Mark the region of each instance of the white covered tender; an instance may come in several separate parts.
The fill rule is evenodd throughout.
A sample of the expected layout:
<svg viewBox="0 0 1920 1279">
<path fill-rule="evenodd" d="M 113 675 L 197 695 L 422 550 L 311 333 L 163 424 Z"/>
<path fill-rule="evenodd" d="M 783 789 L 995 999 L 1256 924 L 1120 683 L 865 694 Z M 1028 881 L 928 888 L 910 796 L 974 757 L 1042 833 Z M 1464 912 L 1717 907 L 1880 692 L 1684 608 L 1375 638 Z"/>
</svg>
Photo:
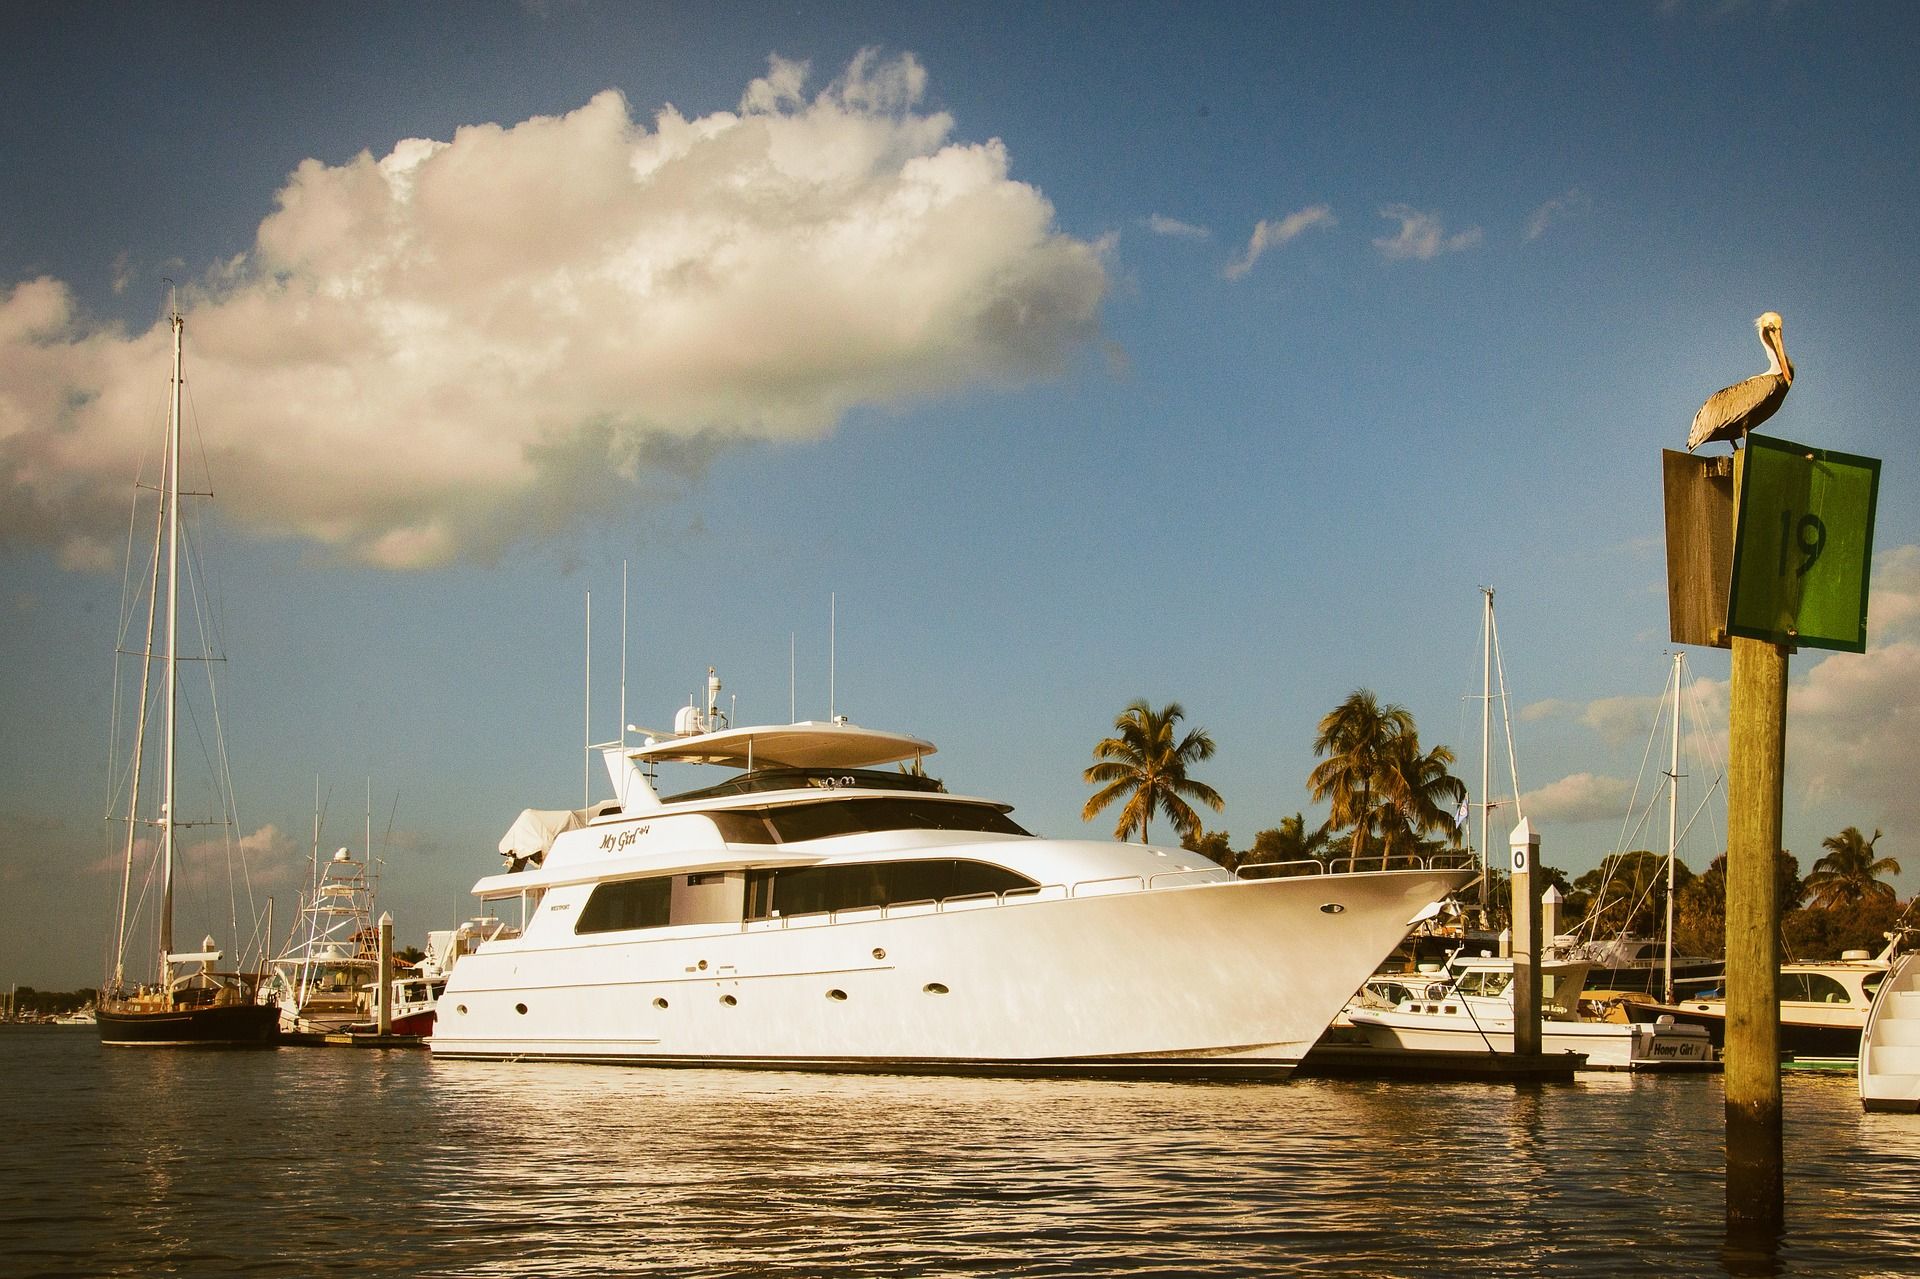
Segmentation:
<svg viewBox="0 0 1920 1279">
<path fill-rule="evenodd" d="M 560 834 L 583 827 L 591 820 L 611 808 L 618 808 L 617 802 L 608 801 L 580 810 L 523 810 L 499 842 L 499 853 L 515 868 L 539 864 Z"/>
</svg>

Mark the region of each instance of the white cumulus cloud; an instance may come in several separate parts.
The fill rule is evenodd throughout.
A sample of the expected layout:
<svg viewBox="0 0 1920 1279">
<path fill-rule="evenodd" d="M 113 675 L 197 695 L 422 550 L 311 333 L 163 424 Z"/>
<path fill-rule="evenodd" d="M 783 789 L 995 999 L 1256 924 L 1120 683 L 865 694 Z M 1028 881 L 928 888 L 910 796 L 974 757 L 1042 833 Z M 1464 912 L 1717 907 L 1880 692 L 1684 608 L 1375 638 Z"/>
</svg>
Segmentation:
<svg viewBox="0 0 1920 1279">
<path fill-rule="evenodd" d="M 669 105 L 641 124 L 611 89 L 566 115 L 458 128 L 449 140 L 410 139 L 337 165 L 307 159 L 289 177 L 250 249 L 184 292 L 190 394 L 224 512 L 266 535 L 299 537 L 363 562 L 406 568 L 493 555 L 509 544 L 561 531 L 596 509 L 692 473 L 737 441 L 818 439 L 850 409 L 1047 376 L 1095 335 L 1108 280 L 1103 246 L 1062 234 L 1042 193 L 1014 179 L 1001 141 L 956 142 L 949 116 L 920 109 L 927 75 L 911 54 L 885 60 L 868 51 L 811 98 L 806 66 L 777 58 L 743 93 L 738 110 L 688 119 Z M 89 563 L 124 534 L 127 485 L 154 445 L 154 405 L 164 397 L 171 339 L 164 322 L 134 334 L 88 324 L 62 281 L 41 277 L 0 291 L 0 541 L 58 545 L 70 563 Z"/>
<path fill-rule="evenodd" d="M 1244 252 L 1222 270 L 1226 279 L 1241 279 L 1269 249 L 1284 245 L 1307 230 L 1316 227 L 1332 227 L 1338 223 L 1329 206 L 1320 204 L 1301 209 L 1277 221 L 1264 219 L 1257 221 Z"/>
<path fill-rule="evenodd" d="M 1626 811 L 1632 792 L 1631 786 L 1621 779 L 1579 771 L 1521 796 L 1520 809 L 1528 818 L 1543 822 L 1581 822 L 1607 819 L 1618 820 Z"/>
<path fill-rule="evenodd" d="M 1479 226 L 1449 234 L 1437 214 L 1419 211 L 1405 204 L 1393 204 L 1380 209 L 1380 216 L 1401 223 L 1397 234 L 1374 239 L 1373 245 L 1389 260 L 1429 260 L 1443 253 L 1460 251 L 1478 245 L 1484 236 Z"/>
<path fill-rule="evenodd" d="M 1875 556 L 1869 607 L 1869 645 L 1863 654 L 1830 653 L 1810 665 L 1804 678 L 1789 686 L 1787 785 L 1816 803 L 1825 802 L 1859 810 L 1857 825 L 1908 831 L 1920 826 L 1920 792 L 1913 763 L 1915 742 L 1920 740 L 1920 546 L 1907 545 Z M 1803 649 L 1794 662 L 1803 662 L 1811 651 Z"/>
</svg>

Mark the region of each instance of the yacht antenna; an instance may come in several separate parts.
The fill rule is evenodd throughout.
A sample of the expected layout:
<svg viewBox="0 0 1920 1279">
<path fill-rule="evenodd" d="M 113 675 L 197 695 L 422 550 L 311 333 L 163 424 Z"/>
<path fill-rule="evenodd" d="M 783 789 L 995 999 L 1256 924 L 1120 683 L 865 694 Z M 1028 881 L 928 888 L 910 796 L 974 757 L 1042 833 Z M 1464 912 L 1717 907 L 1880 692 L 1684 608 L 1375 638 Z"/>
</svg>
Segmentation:
<svg viewBox="0 0 1920 1279">
<path fill-rule="evenodd" d="M 312 841 L 310 853 L 310 890 L 317 890 L 319 877 L 318 866 L 318 844 L 321 814 L 320 785 L 320 775 L 316 773 L 315 781 L 312 832 Z"/>
<path fill-rule="evenodd" d="M 583 730 L 583 807 L 590 805 L 591 775 L 591 589 L 585 591 L 585 652 Z"/>
<path fill-rule="evenodd" d="M 797 723 L 797 652 L 794 632 L 790 631 L 790 723 Z"/>
<path fill-rule="evenodd" d="M 829 691 L 829 723 L 835 719 L 835 688 L 837 672 L 837 592 L 830 593 L 830 668 Z"/>
<path fill-rule="evenodd" d="M 623 557 L 622 570 L 621 655 L 620 696 L 619 724 L 620 728 L 619 743 L 623 756 L 626 748 L 627 714 L 626 684 L 627 674 L 628 561 Z"/>
</svg>

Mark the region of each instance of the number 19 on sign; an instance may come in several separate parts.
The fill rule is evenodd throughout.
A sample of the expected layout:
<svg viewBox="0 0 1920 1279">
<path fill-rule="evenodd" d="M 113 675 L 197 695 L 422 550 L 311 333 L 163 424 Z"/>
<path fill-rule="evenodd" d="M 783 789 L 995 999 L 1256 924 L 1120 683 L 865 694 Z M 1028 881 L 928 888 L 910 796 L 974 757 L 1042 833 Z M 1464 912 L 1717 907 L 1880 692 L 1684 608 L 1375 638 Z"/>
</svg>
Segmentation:
<svg viewBox="0 0 1920 1279">
<path fill-rule="evenodd" d="M 1758 435 L 1749 437 L 1741 469 L 1727 632 L 1790 646 L 1820 647 L 1858 652 L 1864 650 L 1871 549 L 1880 460 L 1817 449 Z"/>
</svg>

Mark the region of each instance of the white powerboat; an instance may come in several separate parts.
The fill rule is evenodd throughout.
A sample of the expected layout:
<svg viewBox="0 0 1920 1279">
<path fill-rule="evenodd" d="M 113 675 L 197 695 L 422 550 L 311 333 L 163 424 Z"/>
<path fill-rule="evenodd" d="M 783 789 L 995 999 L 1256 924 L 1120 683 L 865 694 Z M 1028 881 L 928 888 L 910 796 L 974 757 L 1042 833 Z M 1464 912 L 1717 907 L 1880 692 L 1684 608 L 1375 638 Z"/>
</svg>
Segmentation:
<svg viewBox="0 0 1920 1279">
<path fill-rule="evenodd" d="M 1426 983 L 1374 979 L 1346 1009 L 1346 1018 L 1373 1047 L 1406 1051 L 1508 1053 L 1514 1051 L 1514 962 L 1511 958 L 1455 956 L 1442 974 L 1420 975 Z M 1710 1039 L 1704 1028 L 1676 1024 L 1671 1018 L 1649 1024 L 1583 1019 L 1579 999 L 1589 968 L 1582 961 L 1546 961 L 1542 963 L 1542 1052 L 1583 1054 L 1589 1070 L 1640 1070 L 1703 1065 L 1712 1059 Z"/>
<path fill-rule="evenodd" d="M 1920 1112 L 1920 950 L 1912 950 L 1893 961 L 1886 978 L 1875 995 L 1863 1033 L 1857 1062 L 1858 1086 L 1865 1111 Z"/>
<path fill-rule="evenodd" d="M 1840 960 L 1782 964 L 1777 975 L 1780 1050 L 1801 1063 L 1853 1066 L 1860 1051 L 1862 1031 L 1877 990 L 1886 977 L 1894 955 L 1894 943 L 1876 957 L 1863 950 L 1845 951 Z M 1635 1020 L 1651 1021 L 1663 1017 L 1704 1027 L 1718 1048 L 1723 1041 L 1728 1013 L 1724 990 L 1705 989 L 1679 997 L 1674 1003 L 1640 1002 L 1625 1005 Z"/>
<path fill-rule="evenodd" d="M 1012 821 L 1008 804 L 946 793 L 940 782 L 886 765 L 921 760 L 936 748 L 919 738 L 834 721 L 731 728 L 717 708 L 711 674 L 707 710 L 685 707 L 674 732 L 605 753 L 618 798 L 575 811 L 523 813 L 500 844 L 507 871 L 480 880 L 473 891 L 496 911 L 521 905 L 521 929 L 481 943 L 451 967 L 429 1044 L 438 1056 L 839 1070 L 1285 1077 L 1422 910 L 1471 879 L 1471 870 L 1431 867 L 1244 879 L 1193 852 L 1114 842 L 1038 838 Z M 722 784 L 662 797 L 651 771 L 683 763 L 737 770 Z"/>
<path fill-rule="evenodd" d="M 379 967 L 376 931 L 373 924 L 373 891 L 369 864 L 342 847 L 325 863 L 316 862 L 313 885 L 305 895 L 287 944 L 272 962 L 266 997 L 276 1001 L 283 1034 L 337 1034 L 371 1018 Z"/>
</svg>

